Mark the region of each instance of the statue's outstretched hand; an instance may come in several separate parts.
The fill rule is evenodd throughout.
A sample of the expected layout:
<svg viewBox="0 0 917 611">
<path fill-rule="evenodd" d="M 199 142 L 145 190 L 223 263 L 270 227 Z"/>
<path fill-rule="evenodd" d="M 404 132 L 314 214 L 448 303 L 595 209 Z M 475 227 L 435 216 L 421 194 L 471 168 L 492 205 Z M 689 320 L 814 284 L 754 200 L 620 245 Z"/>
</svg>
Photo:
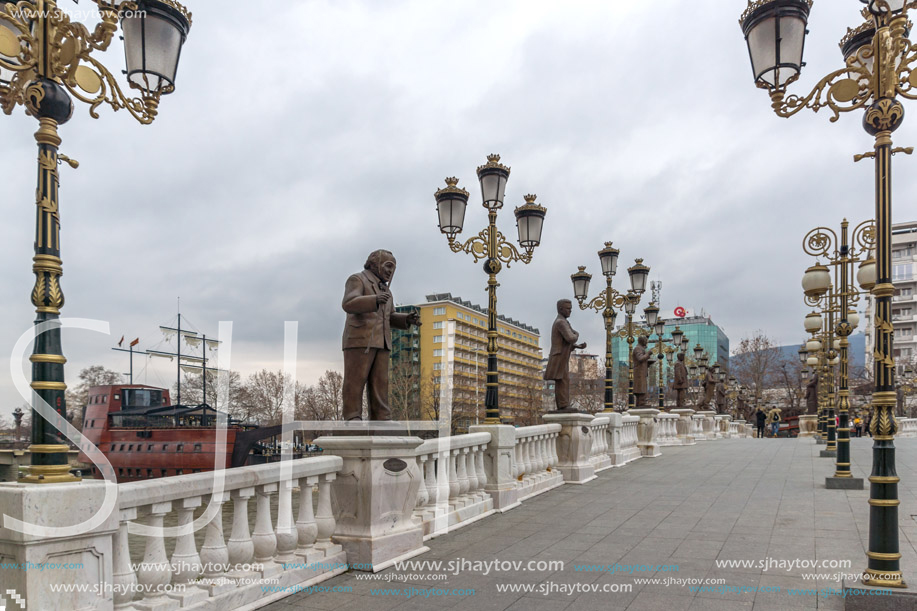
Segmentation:
<svg viewBox="0 0 917 611">
<path fill-rule="evenodd" d="M 421 322 L 420 317 L 417 312 L 413 312 L 409 314 L 406 320 L 409 325 L 417 326 L 421 326 Z"/>
<path fill-rule="evenodd" d="M 576 344 L 574 346 L 575 349 L 583 350 L 585 349 L 587 345 L 586 342 L 582 342 L 584 343 Z"/>
</svg>

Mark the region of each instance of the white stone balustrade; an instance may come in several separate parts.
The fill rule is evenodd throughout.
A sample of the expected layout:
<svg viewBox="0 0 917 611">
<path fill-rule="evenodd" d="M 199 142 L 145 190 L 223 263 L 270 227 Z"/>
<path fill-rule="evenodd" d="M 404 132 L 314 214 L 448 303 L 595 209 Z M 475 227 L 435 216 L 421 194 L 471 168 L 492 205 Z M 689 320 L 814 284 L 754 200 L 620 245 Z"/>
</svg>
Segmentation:
<svg viewBox="0 0 917 611">
<path fill-rule="evenodd" d="M 697 414 L 703 416 L 703 434 L 706 440 L 714 440 L 718 438 L 717 433 L 717 423 L 715 423 L 715 418 L 716 412 L 709 410 L 696 412 Z"/>
<path fill-rule="evenodd" d="M 414 517 L 422 526 L 425 540 L 467 525 L 494 512 L 494 503 L 488 490 L 488 474 L 485 465 L 485 454 L 492 435 L 486 431 L 427 440 L 417 447 L 416 456 L 421 476 Z"/>
<path fill-rule="evenodd" d="M 680 417 L 676 414 L 662 412 L 657 415 L 657 442 L 659 446 L 673 446 L 682 445 L 678 437 L 677 426 L 677 422 Z"/>
<path fill-rule="evenodd" d="M 625 464 L 642 457 L 638 444 L 638 427 L 640 419 L 639 416 L 628 414 L 621 414 L 621 447 L 620 452 L 623 462 L 620 464 Z"/>
<path fill-rule="evenodd" d="M 681 445 L 695 445 L 695 421 L 693 418 L 694 410 L 689 408 L 676 408 L 671 410 L 672 413 L 677 415 L 676 428 L 677 436 Z"/>
<path fill-rule="evenodd" d="M 897 437 L 901 437 L 910 438 L 917 437 L 917 418 L 897 418 L 898 430 Z"/>
<path fill-rule="evenodd" d="M 610 417 L 603 415 L 598 415 L 588 426 L 590 426 L 592 439 L 591 461 L 596 473 L 612 467 L 612 461 L 609 456 L 608 437 L 608 431 L 610 424 Z"/>
<path fill-rule="evenodd" d="M 704 423 L 706 418 L 703 414 L 695 413 L 691 417 L 693 424 L 693 435 L 695 442 L 700 441 L 706 441 L 707 439 L 704 429 Z"/>
<path fill-rule="evenodd" d="M 642 457 L 654 457 L 661 456 L 657 439 L 658 426 L 656 420 L 660 410 L 653 408 L 630 409 L 627 414 L 638 416 L 639 420 L 637 431 L 638 435 L 638 445 Z"/>
<path fill-rule="evenodd" d="M 323 515 L 323 505 L 330 505 L 330 481 L 341 467 L 341 459 L 331 455 L 227 470 L 219 474 L 200 473 L 118 485 L 119 530 L 113 541 L 112 569 L 114 582 L 124 587 L 135 583 L 149 590 L 138 597 L 121 591 L 113 600 L 115 609 L 161 611 L 190 607 L 199 610 L 233 609 L 284 597 L 283 587 L 312 585 L 345 571 L 347 560 L 341 546 L 329 541 L 335 525 L 333 515 Z M 144 554 L 135 572 L 132 568 L 128 534 L 132 522 L 138 521 L 154 530 L 150 536 L 143 535 Z M 226 508 L 233 512 L 230 540 L 224 540 L 223 513 Z M 319 526 L 313 516 L 312 485 L 319 484 Z M 179 531 L 175 533 L 163 532 L 164 519 L 174 512 Z M 300 492 L 299 519 L 294 525 L 292 499 L 295 486 Z M 193 531 L 205 528 L 204 543 L 198 551 Z M 256 499 L 254 530 L 250 529 L 249 500 Z M 174 552 L 170 559 L 166 554 L 165 539 L 175 538 Z M 279 587 L 276 595 L 266 595 L 262 588 L 265 583 Z M 277 517 L 272 516 L 271 498 L 277 496 Z M 272 580 L 265 582 L 251 582 L 252 577 Z M 204 512 L 194 521 L 195 510 Z M 168 589 L 183 585 L 184 591 Z"/>
<path fill-rule="evenodd" d="M 534 459 L 520 465 L 517 461 L 513 472 L 517 482 L 519 501 L 524 500 L 564 484 L 563 476 L 558 469 L 557 440 L 562 427 L 557 423 L 515 428 L 516 441 L 515 449 L 524 456 L 534 456 Z M 526 463 L 530 470 L 526 471 Z"/>
</svg>

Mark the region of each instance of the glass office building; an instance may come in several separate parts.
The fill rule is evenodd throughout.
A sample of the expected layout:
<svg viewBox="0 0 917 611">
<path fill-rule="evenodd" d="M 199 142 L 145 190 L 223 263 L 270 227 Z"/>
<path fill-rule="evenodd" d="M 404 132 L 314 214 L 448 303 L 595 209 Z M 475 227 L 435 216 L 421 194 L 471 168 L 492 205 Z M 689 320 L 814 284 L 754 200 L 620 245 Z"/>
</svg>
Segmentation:
<svg viewBox="0 0 917 611">
<path fill-rule="evenodd" d="M 688 339 L 688 347 L 687 360 L 689 364 L 693 361 L 693 348 L 699 344 L 710 358 L 710 363 L 717 362 L 728 370 L 729 362 L 729 337 L 708 317 L 700 316 L 666 319 L 664 338 L 671 339 L 671 333 L 678 326 Z M 626 371 L 628 364 L 628 344 L 625 337 L 616 335 L 611 343 L 615 369 Z M 650 367 L 648 384 L 650 388 L 657 388 L 658 373 L 654 367 Z M 671 366 L 665 360 L 663 373 L 667 385 L 672 377 Z M 649 339 L 648 349 L 656 348 L 654 333 Z M 646 334 L 647 328 L 635 322 L 635 329 L 642 329 L 641 333 Z M 623 336 L 622 325 L 616 332 L 620 331 Z M 667 342 L 666 346 L 671 346 L 671 342 Z"/>
</svg>

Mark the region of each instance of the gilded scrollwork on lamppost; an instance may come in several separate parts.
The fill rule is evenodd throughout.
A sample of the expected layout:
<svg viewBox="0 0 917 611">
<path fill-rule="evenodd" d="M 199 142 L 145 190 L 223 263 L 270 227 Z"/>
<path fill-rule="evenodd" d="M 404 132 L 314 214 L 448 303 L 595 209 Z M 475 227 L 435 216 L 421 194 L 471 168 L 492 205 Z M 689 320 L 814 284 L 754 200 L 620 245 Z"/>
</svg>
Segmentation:
<svg viewBox="0 0 917 611">
<path fill-rule="evenodd" d="M 0 107 L 8 116 L 19 105 L 40 122 L 35 137 L 38 147 L 38 186 L 36 194 L 36 233 L 33 268 L 36 279 L 30 297 L 37 312 L 36 327 L 47 330 L 37 333 L 32 353 L 32 388 L 39 399 L 52 407 L 62 419 L 66 418 L 64 363 L 59 320 L 65 298 L 60 283 L 62 272 L 60 229 L 58 164 L 66 163 L 75 169 L 79 163 L 58 152 L 61 142 L 58 127 L 72 118 L 74 98 L 88 105 L 90 117 L 99 118 L 97 109 L 105 103 L 115 111 L 125 109 L 142 124 L 150 124 L 156 117 L 161 96 L 173 92 L 180 52 L 191 26 L 191 14 L 174 0 L 139 0 L 131 1 L 95 0 L 100 20 L 92 30 L 74 20 L 52 0 L 24 0 L 0 3 Z M 26 483 L 53 483 L 79 481 L 69 473 L 66 444 L 59 430 L 33 408 L 31 463 Z M 138 97 L 128 96 L 111 73 L 94 55 L 108 49 L 120 24 L 123 33 L 128 87 L 139 92 Z"/>
<path fill-rule="evenodd" d="M 917 47 L 909 41 L 908 10 L 917 5 L 913 0 L 860 0 L 866 22 L 849 31 L 841 42 L 845 66 L 823 77 L 807 95 L 788 95 L 788 86 L 798 79 L 803 65 L 803 49 L 812 0 L 751 0 L 739 21 L 747 42 L 756 85 L 769 91 L 772 108 L 779 117 L 791 117 L 807 107 L 815 111 L 828 108 L 833 123 L 843 113 L 863 109 L 863 127 L 874 139 L 873 151 L 855 157 L 855 162 L 868 157 L 874 159 L 876 243 L 876 282 L 872 289 L 875 300 L 874 336 L 875 340 L 873 412 L 871 427 L 874 441 L 873 466 L 870 478 L 870 528 L 868 562 L 863 583 L 876 586 L 904 587 L 900 569 L 900 552 L 898 540 L 898 477 L 896 472 L 894 438 L 897 428 L 894 412 L 896 400 L 891 304 L 894 288 L 891 281 L 892 154 L 911 150 L 893 147 L 892 134 L 904 120 L 904 108 L 898 98 L 917 99 Z"/>
<path fill-rule="evenodd" d="M 849 381 L 848 368 L 849 336 L 858 324 L 859 318 L 855 308 L 864 292 L 857 289 L 852 279 L 855 264 L 867 263 L 869 255 L 875 245 L 875 223 L 871 220 L 862 222 L 850 232 L 848 220 L 844 219 L 841 224 L 840 236 L 828 227 L 818 227 L 808 232 L 803 241 L 803 249 L 809 255 L 825 260 L 833 272 L 825 274 L 826 266 L 817 264 L 806 271 L 803 281 L 807 305 L 820 307 L 823 316 L 828 317 L 825 337 L 828 365 L 837 359 L 839 369 L 837 379 L 837 429 L 833 431 L 835 422 L 834 372 L 821 382 L 826 384 L 827 400 L 828 450 L 836 449 L 836 473 L 826 480 L 829 488 L 843 485 L 846 489 L 857 484 L 862 488 L 862 481 L 853 479 L 850 471 L 849 426 Z M 835 478 L 850 480 L 840 485 Z"/>
<path fill-rule="evenodd" d="M 665 412 L 665 387 L 663 369 L 664 371 L 664 361 L 667 357 L 671 365 L 672 356 L 676 351 L 674 338 L 664 338 L 665 320 L 658 318 L 658 308 L 655 304 L 651 304 L 656 310 L 657 315 L 651 328 L 656 338 L 648 340 L 654 344 L 650 352 L 654 355 L 656 361 L 657 373 L 657 393 L 658 409 Z M 666 343 L 672 343 L 674 346 L 667 346 Z M 680 346 L 680 336 L 678 343 Z"/>
<path fill-rule="evenodd" d="M 619 250 L 613 247 L 611 242 L 606 242 L 603 249 L 598 252 L 603 274 L 606 280 L 606 287 L 598 296 L 587 302 L 592 275 L 586 272 L 586 266 L 580 266 L 577 272 L 571 275 L 575 296 L 581 310 L 591 309 L 602 314 L 606 336 L 604 412 L 614 412 L 613 377 L 613 363 L 612 342 L 617 310 L 628 310 L 629 304 L 633 304 L 627 319 L 630 319 L 640 298 L 637 289 L 643 290 L 649 270 L 646 266 L 634 266 L 628 269 L 631 287 L 627 293 L 620 293 L 612 287 L 612 281 L 617 269 Z"/>
<path fill-rule="evenodd" d="M 497 350 L 498 329 L 497 324 L 497 276 L 504 264 L 508 267 L 517 262 L 527 264 L 531 262 L 534 250 L 540 243 L 546 208 L 536 203 L 536 195 L 524 195 L 524 204 L 515 208 L 519 241 L 522 251 L 508 241 L 498 229 L 496 224 L 498 211 L 503 208 L 505 189 L 511 169 L 500 163 L 500 155 L 487 155 L 487 164 L 476 168 L 481 187 L 483 206 L 488 212 L 488 225 L 481 232 L 464 242 L 457 241 L 456 236 L 463 228 L 469 193 L 458 186 L 458 179 L 453 177 L 446 178 L 447 186 L 435 192 L 440 230 L 447 238 L 450 249 L 456 253 L 472 254 L 475 263 L 484 259 L 484 270 L 488 277 L 488 327 L 487 344 L 488 362 L 485 398 L 486 424 L 500 424 L 499 392 Z"/>
</svg>

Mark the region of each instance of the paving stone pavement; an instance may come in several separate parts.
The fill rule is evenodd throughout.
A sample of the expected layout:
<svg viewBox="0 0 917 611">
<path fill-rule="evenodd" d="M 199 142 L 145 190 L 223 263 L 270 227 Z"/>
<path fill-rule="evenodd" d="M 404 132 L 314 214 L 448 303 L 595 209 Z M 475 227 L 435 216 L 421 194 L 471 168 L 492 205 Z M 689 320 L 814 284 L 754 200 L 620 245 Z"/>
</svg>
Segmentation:
<svg viewBox="0 0 917 611">
<path fill-rule="evenodd" d="M 663 456 L 604 471 L 586 486 L 566 485 L 524 502 L 522 506 L 428 541 L 431 550 L 414 561 L 563 561 L 563 569 L 520 571 L 462 571 L 437 580 L 443 569 L 383 570 L 374 581 L 352 571 L 324 582 L 321 586 L 349 588 L 346 592 L 299 593 L 264 607 L 270 611 L 315 610 L 323 611 L 413 609 L 572 611 L 619 609 L 630 611 L 844 609 L 843 597 L 824 593 L 825 588 L 841 588 L 840 578 L 803 578 L 807 573 L 860 573 L 865 569 L 868 534 L 868 480 L 863 491 L 826 490 L 823 478 L 834 473 L 834 459 L 818 457 L 820 447 L 810 439 L 736 439 L 701 442 L 691 447 L 663 447 Z M 905 580 L 917 588 L 917 439 L 896 439 L 900 503 L 900 542 Z M 851 439 L 852 475 L 866 479 L 871 469 L 871 438 Z M 688 585 L 640 584 L 638 579 L 722 579 L 718 589 L 693 593 Z M 847 567 L 818 569 L 761 567 L 763 561 L 851 561 Z M 638 572 L 582 571 L 582 565 L 617 565 L 675 565 L 679 568 Z M 754 561 L 754 566 L 717 567 L 722 560 Z M 474 590 L 461 595 L 436 594 L 434 590 Z M 792 594 L 789 588 L 815 590 L 817 594 Z M 400 590 L 400 594 L 380 594 L 381 590 Z M 517 591 L 500 591 L 515 585 Z M 599 592 L 582 591 L 596 586 Z"/>
</svg>

